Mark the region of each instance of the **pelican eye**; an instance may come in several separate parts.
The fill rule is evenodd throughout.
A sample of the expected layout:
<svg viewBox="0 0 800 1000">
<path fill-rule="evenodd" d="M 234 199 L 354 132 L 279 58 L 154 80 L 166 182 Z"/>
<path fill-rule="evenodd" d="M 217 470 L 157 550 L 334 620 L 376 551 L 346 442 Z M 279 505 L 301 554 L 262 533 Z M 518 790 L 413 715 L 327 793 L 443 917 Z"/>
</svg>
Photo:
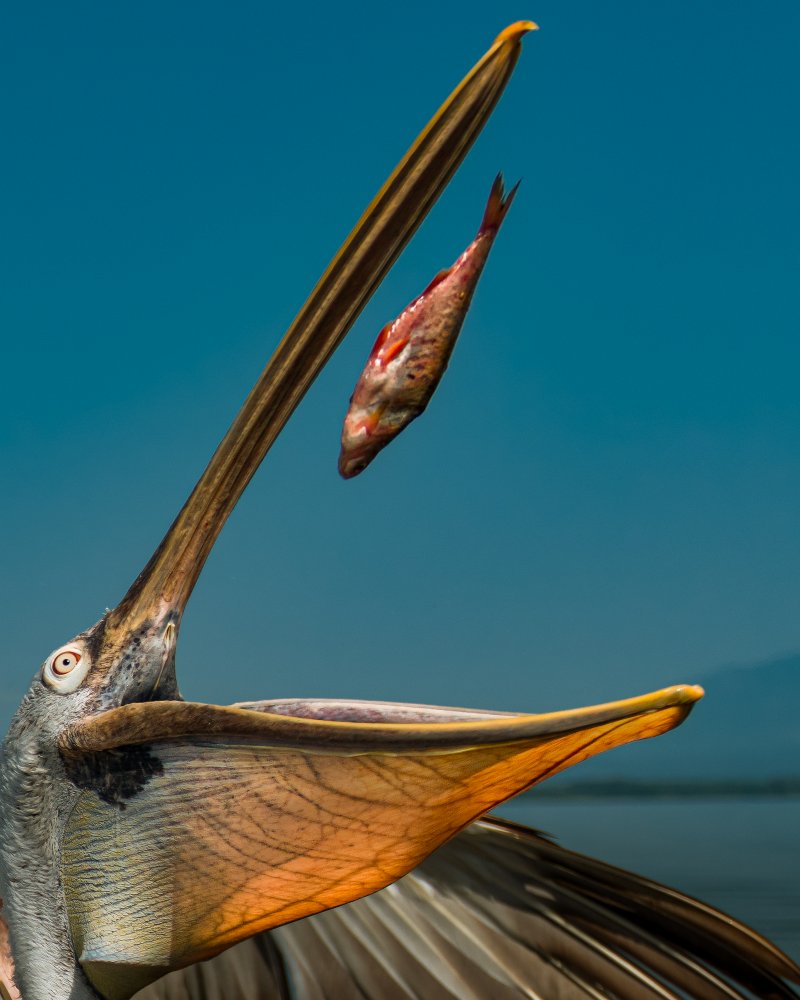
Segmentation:
<svg viewBox="0 0 800 1000">
<path fill-rule="evenodd" d="M 51 668 L 54 674 L 58 676 L 64 676 L 72 672 L 81 660 L 81 654 L 74 651 L 69 650 L 59 653 L 52 659 Z"/>
<path fill-rule="evenodd" d="M 88 657 L 82 652 L 72 646 L 68 646 L 58 650 L 49 657 L 45 663 L 42 676 L 45 683 L 59 693 L 69 693 L 77 689 L 87 674 L 90 665 Z"/>
</svg>

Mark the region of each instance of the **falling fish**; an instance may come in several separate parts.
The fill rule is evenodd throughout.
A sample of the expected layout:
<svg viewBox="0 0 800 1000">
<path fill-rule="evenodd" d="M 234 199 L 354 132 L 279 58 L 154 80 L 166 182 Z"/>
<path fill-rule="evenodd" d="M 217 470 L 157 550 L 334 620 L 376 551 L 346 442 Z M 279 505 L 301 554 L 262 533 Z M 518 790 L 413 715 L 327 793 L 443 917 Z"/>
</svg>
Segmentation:
<svg viewBox="0 0 800 1000">
<path fill-rule="evenodd" d="M 451 267 L 439 273 L 425 290 L 393 322 L 382 328 L 352 396 L 342 431 L 339 471 L 344 478 L 351 478 L 362 472 L 380 451 L 426 408 L 446 368 L 471 302 L 474 291 L 496 236 L 514 197 L 518 184 L 504 197 L 503 175 L 498 175 L 493 184 L 477 236 Z"/>
</svg>

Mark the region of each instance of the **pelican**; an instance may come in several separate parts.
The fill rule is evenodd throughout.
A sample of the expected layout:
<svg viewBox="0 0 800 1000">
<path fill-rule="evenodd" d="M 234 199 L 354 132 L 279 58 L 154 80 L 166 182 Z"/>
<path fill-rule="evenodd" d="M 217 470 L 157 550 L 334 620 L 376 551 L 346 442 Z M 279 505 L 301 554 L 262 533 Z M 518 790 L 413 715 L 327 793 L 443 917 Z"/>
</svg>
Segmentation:
<svg viewBox="0 0 800 1000">
<path fill-rule="evenodd" d="M 184 608 L 222 526 L 282 427 L 465 155 L 507 84 L 531 21 L 509 26 L 445 102 L 373 200 L 294 321 L 165 537 L 121 601 L 99 621 L 46 655 L 4 738 L 0 775 L 0 993 L 25 1000 L 64 1000 L 320 998 L 508 998 L 791 997 L 800 969 L 775 947 L 741 924 L 679 893 L 563 849 L 532 830 L 482 816 L 503 800 L 598 752 L 665 732 L 682 721 L 703 692 L 685 684 L 606 705 L 541 715 L 336 700 L 257 700 L 225 707 L 183 701 L 175 673 L 175 652 Z"/>
</svg>

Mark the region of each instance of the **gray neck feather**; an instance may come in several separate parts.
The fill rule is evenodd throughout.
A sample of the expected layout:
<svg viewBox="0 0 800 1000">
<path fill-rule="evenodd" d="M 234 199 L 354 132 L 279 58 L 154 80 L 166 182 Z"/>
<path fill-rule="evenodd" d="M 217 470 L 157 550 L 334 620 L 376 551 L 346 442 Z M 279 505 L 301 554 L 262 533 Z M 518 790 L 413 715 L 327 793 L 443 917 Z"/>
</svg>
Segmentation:
<svg viewBox="0 0 800 1000">
<path fill-rule="evenodd" d="M 17 984 L 24 1000 L 98 1000 L 98 994 L 93 990 L 76 961 L 72 944 L 60 872 L 60 851 L 64 826 L 75 801 L 76 791 L 65 777 L 61 760 L 54 743 L 47 752 L 42 749 L 41 732 L 25 720 L 36 715 L 35 698 L 28 696 L 19 710 L 3 745 L 0 767 L 0 894 L 8 924 Z"/>
</svg>

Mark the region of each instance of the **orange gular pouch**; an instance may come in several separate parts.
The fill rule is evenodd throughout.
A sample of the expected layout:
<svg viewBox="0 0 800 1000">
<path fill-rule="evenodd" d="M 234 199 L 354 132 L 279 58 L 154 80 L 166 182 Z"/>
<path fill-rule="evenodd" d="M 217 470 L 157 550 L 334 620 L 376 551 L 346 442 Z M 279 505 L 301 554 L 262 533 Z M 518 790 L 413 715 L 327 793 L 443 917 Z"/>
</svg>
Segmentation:
<svg viewBox="0 0 800 1000">
<path fill-rule="evenodd" d="M 543 715 L 517 715 L 360 702 L 264 702 L 226 708 L 182 702 L 139 703 L 117 708 L 68 730 L 61 742 L 66 760 L 99 759 L 114 750 L 113 760 L 130 760 L 139 772 L 119 778 L 127 796 L 115 802 L 105 781 L 103 798 L 87 783 L 68 821 L 63 845 L 62 875 L 76 953 L 90 979 L 109 1000 L 122 1000 L 168 971 L 204 959 L 255 933 L 371 893 L 399 878 L 476 817 L 542 779 L 603 750 L 664 732 L 679 723 L 702 693 L 698 688 L 677 687 L 639 698 L 581 710 Z"/>
</svg>

